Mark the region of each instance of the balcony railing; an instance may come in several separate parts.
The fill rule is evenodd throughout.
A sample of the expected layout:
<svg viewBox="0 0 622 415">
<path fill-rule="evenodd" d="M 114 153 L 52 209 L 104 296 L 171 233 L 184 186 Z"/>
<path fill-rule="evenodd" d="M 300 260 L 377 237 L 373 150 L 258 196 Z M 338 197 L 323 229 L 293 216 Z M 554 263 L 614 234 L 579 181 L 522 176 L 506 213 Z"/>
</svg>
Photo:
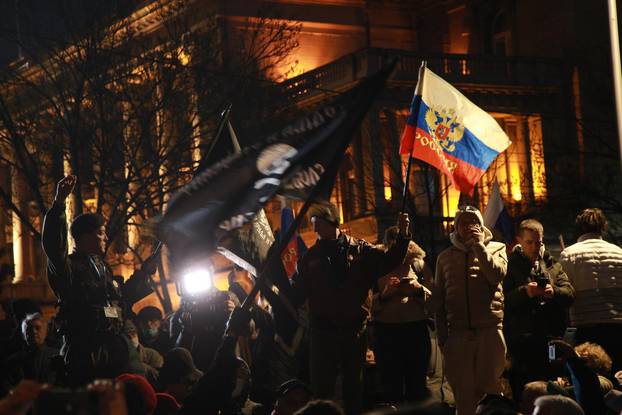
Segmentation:
<svg viewBox="0 0 622 415">
<path fill-rule="evenodd" d="M 419 67 L 422 60 L 427 60 L 427 67 L 453 84 L 470 84 L 508 86 L 557 88 L 562 86 L 565 79 L 563 62 L 559 60 L 538 58 L 478 56 L 456 54 L 426 55 L 397 50 L 383 49 L 365 49 L 344 56 L 332 62 L 284 82 L 283 87 L 292 99 L 307 99 L 331 91 L 338 91 L 359 80 L 375 72 L 394 57 L 400 58 L 392 78 L 393 82 L 416 83 Z"/>
</svg>

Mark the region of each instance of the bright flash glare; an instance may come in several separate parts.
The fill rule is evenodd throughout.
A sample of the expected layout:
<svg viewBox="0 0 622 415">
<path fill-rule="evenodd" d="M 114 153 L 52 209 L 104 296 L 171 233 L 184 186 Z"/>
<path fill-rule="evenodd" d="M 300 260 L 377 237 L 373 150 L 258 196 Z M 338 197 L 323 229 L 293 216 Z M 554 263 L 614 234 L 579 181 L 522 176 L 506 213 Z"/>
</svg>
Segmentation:
<svg viewBox="0 0 622 415">
<path fill-rule="evenodd" d="M 184 274 L 182 279 L 186 293 L 190 295 L 200 293 L 206 291 L 211 288 L 212 284 L 210 271 L 206 269 L 196 269 Z"/>
</svg>

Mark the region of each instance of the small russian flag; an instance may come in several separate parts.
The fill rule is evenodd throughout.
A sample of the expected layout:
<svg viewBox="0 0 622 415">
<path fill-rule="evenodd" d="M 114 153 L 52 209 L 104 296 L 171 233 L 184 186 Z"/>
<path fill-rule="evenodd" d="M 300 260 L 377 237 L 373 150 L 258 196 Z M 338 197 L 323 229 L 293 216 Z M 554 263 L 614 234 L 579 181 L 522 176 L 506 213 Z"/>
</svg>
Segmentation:
<svg viewBox="0 0 622 415">
<path fill-rule="evenodd" d="M 496 181 L 493 185 L 492 191 L 483 215 L 485 226 L 490 229 L 494 228 L 500 231 L 503 236 L 505 242 L 508 246 L 512 246 L 515 241 L 515 229 L 513 221 L 507 210 L 501 197 L 500 190 L 498 183 Z"/>
<path fill-rule="evenodd" d="M 511 143 L 507 135 L 490 115 L 475 105 L 451 85 L 424 66 L 419 74 L 419 80 L 411 106 L 411 111 L 401 138 L 400 154 L 409 154 L 435 167 L 451 178 L 455 188 L 464 193 L 472 195 L 476 184 L 498 154 L 504 151 Z"/>
<path fill-rule="evenodd" d="M 291 239 L 287 243 L 286 249 L 282 252 L 281 257 L 286 273 L 290 280 L 297 271 L 297 262 L 307 250 L 306 246 L 296 231 Z M 284 236 L 287 231 L 294 221 L 294 216 L 292 208 L 287 206 L 283 206 L 281 212 L 281 229 L 279 235 L 280 238 Z"/>
</svg>

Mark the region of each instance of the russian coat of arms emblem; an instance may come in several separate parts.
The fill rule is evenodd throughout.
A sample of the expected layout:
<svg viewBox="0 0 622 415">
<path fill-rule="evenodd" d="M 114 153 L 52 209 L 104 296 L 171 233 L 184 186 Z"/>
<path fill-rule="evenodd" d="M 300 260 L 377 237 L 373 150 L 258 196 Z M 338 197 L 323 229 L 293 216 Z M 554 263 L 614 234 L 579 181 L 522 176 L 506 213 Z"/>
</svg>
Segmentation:
<svg viewBox="0 0 622 415">
<path fill-rule="evenodd" d="M 464 127 L 456 114 L 454 109 L 447 109 L 440 107 L 431 107 L 426 111 L 425 119 L 431 133 L 441 147 L 448 152 L 453 152 L 456 147 L 456 143 L 462 139 L 464 132 Z"/>
</svg>

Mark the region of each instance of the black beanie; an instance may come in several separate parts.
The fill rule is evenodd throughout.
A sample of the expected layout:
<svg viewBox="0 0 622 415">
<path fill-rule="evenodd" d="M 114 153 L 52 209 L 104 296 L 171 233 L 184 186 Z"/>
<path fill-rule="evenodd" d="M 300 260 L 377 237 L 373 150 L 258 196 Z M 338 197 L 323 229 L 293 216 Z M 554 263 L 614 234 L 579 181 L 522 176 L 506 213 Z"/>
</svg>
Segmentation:
<svg viewBox="0 0 622 415">
<path fill-rule="evenodd" d="M 78 240 L 81 235 L 97 231 L 100 227 L 104 225 L 104 219 L 101 215 L 92 213 L 85 213 L 77 216 L 73 221 L 70 227 L 70 232 L 74 240 Z"/>
</svg>

